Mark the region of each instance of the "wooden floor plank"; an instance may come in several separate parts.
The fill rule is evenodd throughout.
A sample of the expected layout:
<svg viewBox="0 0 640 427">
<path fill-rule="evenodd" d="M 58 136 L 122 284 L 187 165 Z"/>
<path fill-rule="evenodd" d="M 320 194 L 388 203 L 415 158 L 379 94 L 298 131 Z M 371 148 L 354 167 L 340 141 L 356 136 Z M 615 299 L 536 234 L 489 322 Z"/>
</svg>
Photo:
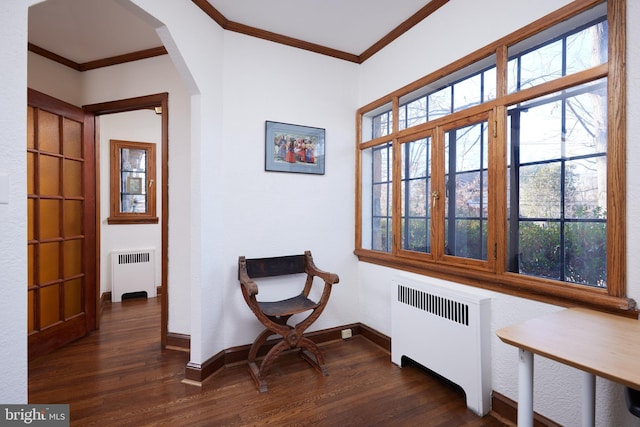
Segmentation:
<svg viewBox="0 0 640 427">
<path fill-rule="evenodd" d="M 466 408 L 463 394 L 459 389 L 414 366 L 399 368 L 391 363 L 389 354 L 365 338 L 356 336 L 348 340 L 331 342 L 322 346 L 330 376 L 323 377 L 295 353 L 285 354 L 276 360 L 268 377 L 269 393 L 258 393 L 245 364 L 228 367 L 205 381 L 201 388 L 182 383 L 188 355 L 183 352 L 160 349 L 160 304 L 158 298 L 147 300 L 133 300 L 112 304 L 104 310 L 100 331 L 29 363 L 29 403 L 70 403 L 72 426 L 283 426 L 287 425 L 348 426 L 466 426 L 477 427 L 506 425 L 489 416 L 481 418 Z"/>
</svg>

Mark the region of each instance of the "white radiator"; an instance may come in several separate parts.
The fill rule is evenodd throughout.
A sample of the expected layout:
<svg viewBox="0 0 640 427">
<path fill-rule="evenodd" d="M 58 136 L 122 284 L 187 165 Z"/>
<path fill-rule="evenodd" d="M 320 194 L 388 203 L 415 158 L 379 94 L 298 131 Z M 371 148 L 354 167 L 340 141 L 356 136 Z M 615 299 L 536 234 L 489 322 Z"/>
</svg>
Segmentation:
<svg viewBox="0 0 640 427">
<path fill-rule="evenodd" d="M 467 407 L 480 416 L 486 415 L 491 407 L 491 371 L 490 296 L 489 292 L 466 286 L 447 283 L 440 283 L 435 279 L 416 280 L 409 278 L 400 277 L 392 279 L 392 312 L 391 357 L 394 364 L 402 367 L 402 358 L 407 357 L 461 387 L 465 391 Z"/>
<path fill-rule="evenodd" d="M 120 302 L 123 294 L 146 291 L 148 299 L 156 296 L 155 272 L 155 249 L 141 249 L 139 250 L 116 251 L 111 253 L 112 277 L 112 302 Z"/>
</svg>

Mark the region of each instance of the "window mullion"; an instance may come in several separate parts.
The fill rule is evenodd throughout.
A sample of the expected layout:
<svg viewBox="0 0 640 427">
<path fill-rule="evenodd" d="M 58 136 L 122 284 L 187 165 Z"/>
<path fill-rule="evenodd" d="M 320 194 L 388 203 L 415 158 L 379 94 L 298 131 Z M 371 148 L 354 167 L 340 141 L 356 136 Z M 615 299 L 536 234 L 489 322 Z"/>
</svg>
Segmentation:
<svg viewBox="0 0 640 427">
<path fill-rule="evenodd" d="M 455 231 L 456 223 L 456 173 L 456 158 L 457 154 L 456 143 L 456 139 L 457 133 L 455 129 L 447 132 L 449 134 L 448 159 L 448 170 L 445 179 L 445 197 L 447 205 L 447 215 L 444 220 L 449 222 L 446 228 L 447 232 L 444 249 L 446 255 L 456 255 L 456 235 Z"/>
<path fill-rule="evenodd" d="M 495 127 L 489 129 L 489 144 L 488 151 L 489 155 L 488 170 L 488 236 L 489 264 L 491 269 L 498 273 L 504 273 L 506 269 L 505 265 L 507 261 L 507 225 L 508 221 L 507 214 L 507 181 L 509 177 L 507 173 L 507 146 L 502 142 L 506 140 L 507 132 L 506 128 L 507 118 L 507 108 L 502 106 L 494 109 L 488 122 Z"/>
<path fill-rule="evenodd" d="M 519 200 L 519 194 L 520 156 L 519 152 L 520 144 L 520 109 L 513 109 L 510 113 L 511 124 L 510 128 L 511 138 L 509 178 L 510 182 L 509 191 L 510 191 L 509 204 L 509 235 L 508 240 L 509 244 L 507 269 L 512 272 L 519 273 L 519 227 L 520 223 Z"/>
<path fill-rule="evenodd" d="M 444 164 L 444 130 L 440 127 L 434 129 L 431 153 L 431 193 L 429 196 L 431 199 L 431 225 L 430 229 L 431 251 L 434 259 L 442 259 L 444 252 L 444 216 L 445 190 L 444 173 L 445 169 Z"/>
</svg>

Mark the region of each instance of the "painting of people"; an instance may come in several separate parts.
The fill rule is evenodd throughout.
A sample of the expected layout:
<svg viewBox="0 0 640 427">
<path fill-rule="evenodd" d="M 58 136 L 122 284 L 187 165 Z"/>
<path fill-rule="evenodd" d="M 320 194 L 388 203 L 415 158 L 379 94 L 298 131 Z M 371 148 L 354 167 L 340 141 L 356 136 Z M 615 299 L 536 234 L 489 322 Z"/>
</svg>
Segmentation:
<svg viewBox="0 0 640 427">
<path fill-rule="evenodd" d="M 265 149 L 265 170 L 269 171 L 292 172 L 319 174 L 324 174 L 325 129 L 267 121 L 266 126 Z"/>
</svg>

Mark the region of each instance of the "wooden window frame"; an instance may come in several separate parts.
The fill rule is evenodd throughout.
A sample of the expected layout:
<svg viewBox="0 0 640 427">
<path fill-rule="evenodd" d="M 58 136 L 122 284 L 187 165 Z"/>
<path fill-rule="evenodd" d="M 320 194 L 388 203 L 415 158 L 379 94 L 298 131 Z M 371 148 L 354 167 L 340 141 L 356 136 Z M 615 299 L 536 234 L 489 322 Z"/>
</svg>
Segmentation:
<svg viewBox="0 0 640 427">
<path fill-rule="evenodd" d="M 118 140 L 110 140 L 110 215 L 107 220 L 108 224 L 158 224 L 158 218 L 156 214 L 156 189 L 157 185 L 156 176 L 156 144 L 152 143 L 138 142 Z M 121 182 L 122 175 L 121 164 L 121 155 L 122 149 L 144 150 L 147 154 L 146 175 L 145 185 L 147 186 L 146 199 L 146 212 L 121 212 L 120 206 L 121 206 L 122 187 Z"/>
<path fill-rule="evenodd" d="M 361 108 L 356 112 L 356 202 L 355 253 L 361 261 L 471 285 L 533 300 L 564 306 L 583 305 L 632 317 L 639 316 L 635 301 L 626 297 L 626 25 L 626 0 L 606 0 L 608 27 L 608 62 L 603 64 L 514 93 L 507 93 L 507 75 L 508 47 L 556 25 L 569 18 L 605 2 L 605 0 L 577 0 L 503 38 Z M 507 110 L 510 105 L 594 80 L 607 77 L 608 102 L 607 107 L 608 130 L 607 171 L 607 288 L 604 289 L 507 272 L 507 243 L 506 226 L 497 226 L 507 222 L 506 193 L 506 170 Z M 393 219 L 394 226 L 392 250 L 388 252 L 364 249 L 362 240 L 363 212 L 371 207 L 363 206 L 362 169 L 361 153 L 367 149 L 392 140 L 397 155 L 401 141 L 409 137 L 416 137 L 438 127 L 483 113 L 491 110 L 490 132 L 497 142 L 490 150 L 490 180 L 494 194 L 490 198 L 490 220 L 493 224 L 490 240 L 496 242 L 491 268 L 473 269 L 459 261 L 400 249 L 399 220 Z M 495 54 L 497 71 L 496 99 L 408 129 L 400 129 L 398 121 L 400 98 L 453 73 Z M 365 117 L 390 104 L 393 121 L 391 134 L 373 139 L 363 138 Z M 394 198 L 399 197 L 400 176 L 394 176 Z M 393 218 L 400 218 L 399 203 L 393 203 Z M 394 169 L 399 169 L 399 156 L 394 156 Z"/>
</svg>

